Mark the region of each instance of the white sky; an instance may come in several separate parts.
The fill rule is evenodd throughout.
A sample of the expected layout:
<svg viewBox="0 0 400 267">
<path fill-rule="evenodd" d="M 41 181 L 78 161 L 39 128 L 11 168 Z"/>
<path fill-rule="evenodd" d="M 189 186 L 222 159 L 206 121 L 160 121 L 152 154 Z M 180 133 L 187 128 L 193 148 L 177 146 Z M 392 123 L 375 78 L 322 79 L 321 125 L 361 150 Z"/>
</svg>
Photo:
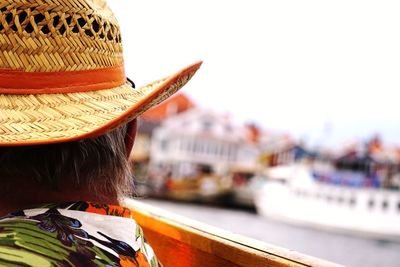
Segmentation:
<svg viewBox="0 0 400 267">
<path fill-rule="evenodd" d="M 386 142 L 400 144 L 400 114 L 399 110 L 400 96 L 400 1 L 352 1 L 348 0 L 320 1 L 214 0 L 147 0 L 143 1 L 129 0 L 108 0 L 121 24 L 128 75 L 140 85 L 174 72 L 183 66 L 200 59 L 205 60 L 201 70 L 183 91 L 201 106 L 224 112 L 228 112 L 239 121 L 254 121 L 268 129 L 281 130 L 307 140 L 312 143 L 335 144 L 354 138 L 364 138 L 379 132 Z"/>
</svg>

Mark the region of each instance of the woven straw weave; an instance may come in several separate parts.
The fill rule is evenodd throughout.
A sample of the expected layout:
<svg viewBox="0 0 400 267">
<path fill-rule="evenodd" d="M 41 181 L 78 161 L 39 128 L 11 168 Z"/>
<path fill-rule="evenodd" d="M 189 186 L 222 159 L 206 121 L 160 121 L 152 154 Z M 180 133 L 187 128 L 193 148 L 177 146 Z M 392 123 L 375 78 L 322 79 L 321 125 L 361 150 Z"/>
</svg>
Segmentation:
<svg viewBox="0 0 400 267">
<path fill-rule="evenodd" d="M 112 13 L 102 0 L 81 1 L 75 0 L 41 0 L 37 1 L 29 0 L 0 0 L 0 68 L 18 69 L 31 72 L 39 72 L 84 70 L 123 65 L 120 29 Z"/>
<path fill-rule="evenodd" d="M 36 76 L 60 80 L 70 74 L 75 75 L 83 70 L 113 70 L 123 69 L 122 46 L 119 26 L 114 16 L 104 0 L 0 0 L 0 69 L 18 70 L 14 86 L 22 83 L 23 77 L 34 77 L 25 72 L 50 72 L 48 77 L 42 73 Z M 114 88 L 101 87 L 96 90 L 68 91 L 56 94 L 47 93 L 25 94 L 16 93 L 0 93 L 0 146 L 47 144 L 77 140 L 96 136 L 114 128 L 135 118 L 151 107 L 159 103 L 174 93 L 187 83 L 202 63 L 196 63 L 167 78 L 136 90 L 123 80 Z M 95 83 L 96 78 L 90 79 L 85 76 L 86 80 L 83 87 L 89 87 Z M 67 88 L 73 85 L 64 81 Z M 58 76 L 53 72 L 62 73 Z"/>
</svg>

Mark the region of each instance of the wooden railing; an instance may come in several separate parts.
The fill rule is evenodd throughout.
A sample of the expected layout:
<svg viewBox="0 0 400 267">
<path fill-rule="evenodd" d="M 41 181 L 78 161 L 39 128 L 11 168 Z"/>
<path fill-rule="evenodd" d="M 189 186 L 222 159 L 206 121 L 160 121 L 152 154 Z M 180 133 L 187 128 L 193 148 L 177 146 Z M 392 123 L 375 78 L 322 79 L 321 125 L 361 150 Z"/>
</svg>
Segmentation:
<svg viewBox="0 0 400 267">
<path fill-rule="evenodd" d="M 199 266 L 203 267 L 220 266 L 224 267 L 239 266 L 249 266 L 253 267 L 264 266 L 316 266 L 337 267 L 342 265 L 336 264 L 275 246 L 259 241 L 228 232 L 190 219 L 170 213 L 159 208 L 142 203 L 139 201 L 128 199 L 124 204 L 134 210 L 134 217 L 144 230 L 145 237 L 152 246 L 161 262 L 166 267 L 184 267 Z"/>
</svg>

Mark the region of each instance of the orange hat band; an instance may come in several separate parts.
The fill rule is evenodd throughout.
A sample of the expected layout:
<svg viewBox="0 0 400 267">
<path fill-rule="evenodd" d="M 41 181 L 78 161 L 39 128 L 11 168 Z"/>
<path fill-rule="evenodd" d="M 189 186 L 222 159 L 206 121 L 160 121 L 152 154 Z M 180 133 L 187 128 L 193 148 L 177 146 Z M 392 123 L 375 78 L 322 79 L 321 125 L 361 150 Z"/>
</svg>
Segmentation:
<svg viewBox="0 0 400 267">
<path fill-rule="evenodd" d="M 118 66 L 116 67 L 104 68 L 92 70 L 53 72 L 26 72 L 15 70 L 0 69 L 0 94 L 42 94 L 71 93 L 84 92 L 107 89 L 114 88 L 125 84 L 127 80 L 125 74 L 123 66 Z"/>
</svg>

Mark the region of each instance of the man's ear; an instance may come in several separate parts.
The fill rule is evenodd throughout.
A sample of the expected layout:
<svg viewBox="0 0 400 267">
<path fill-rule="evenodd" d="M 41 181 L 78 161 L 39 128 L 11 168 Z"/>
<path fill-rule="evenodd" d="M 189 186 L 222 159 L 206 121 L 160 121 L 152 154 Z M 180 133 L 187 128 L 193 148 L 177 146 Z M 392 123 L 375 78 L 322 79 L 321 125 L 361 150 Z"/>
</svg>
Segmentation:
<svg viewBox="0 0 400 267">
<path fill-rule="evenodd" d="M 136 136 L 137 130 L 137 119 L 135 119 L 127 124 L 127 132 L 125 138 L 125 143 L 127 154 L 128 159 L 130 155 L 133 147 Z"/>
</svg>

